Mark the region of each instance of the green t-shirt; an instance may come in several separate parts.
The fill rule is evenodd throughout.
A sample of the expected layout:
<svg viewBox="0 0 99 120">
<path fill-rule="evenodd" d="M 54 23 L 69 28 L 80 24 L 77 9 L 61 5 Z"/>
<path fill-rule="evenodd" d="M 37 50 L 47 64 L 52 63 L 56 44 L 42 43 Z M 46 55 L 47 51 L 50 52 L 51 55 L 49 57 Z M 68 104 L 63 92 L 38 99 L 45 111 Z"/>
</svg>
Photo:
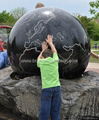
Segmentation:
<svg viewBox="0 0 99 120">
<path fill-rule="evenodd" d="M 60 86 L 59 75 L 58 69 L 58 65 L 59 59 L 57 53 L 55 53 L 54 52 L 53 57 L 49 57 L 44 59 L 40 59 L 37 61 L 37 65 L 40 69 L 41 73 L 42 84 L 42 88 L 49 88 L 57 86 Z"/>
</svg>

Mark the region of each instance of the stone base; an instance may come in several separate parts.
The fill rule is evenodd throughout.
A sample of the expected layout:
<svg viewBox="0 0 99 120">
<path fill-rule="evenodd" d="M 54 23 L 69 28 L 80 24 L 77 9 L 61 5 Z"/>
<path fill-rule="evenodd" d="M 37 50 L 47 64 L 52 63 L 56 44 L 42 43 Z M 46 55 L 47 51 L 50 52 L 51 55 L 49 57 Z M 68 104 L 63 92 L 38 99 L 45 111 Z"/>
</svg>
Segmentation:
<svg viewBox="0 0 99 120">
<path fill-rule="evenodd" d="M 91 72 L 93 71 L 88 71 L 80 78 L 70 80 L 68 79 L 61 79 L 61 83 L 62 99 L 61 118 L 61 120 L 99 120 L 99 73 Z M 12 111 L 13 113 L 19 115 L 21 118 L 21 120 L 24 118 L 24 120 L 27 120 L 27 117 L 29 118 L 28 120 L 38 120 L 39 112 L 39 108 L 41 89 L 41 81 L 39 76 L 28 77 L 20 80 L 12 80 L 9 75 L 10 75 L 12 71 L 10 67 L 0 70 L 0 104 L 4 106 L 4 108 L 5 108 Z"/>
</svg>

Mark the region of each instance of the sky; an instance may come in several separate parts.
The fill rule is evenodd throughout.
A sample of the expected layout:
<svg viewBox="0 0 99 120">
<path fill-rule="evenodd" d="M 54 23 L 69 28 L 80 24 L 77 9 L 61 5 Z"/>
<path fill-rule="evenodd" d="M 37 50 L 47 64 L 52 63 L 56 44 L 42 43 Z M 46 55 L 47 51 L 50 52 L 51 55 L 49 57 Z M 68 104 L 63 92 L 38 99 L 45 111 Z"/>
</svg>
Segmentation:
<svg viewBox="0 0 99 120">
<path fill-rule="evenodd" d="M 15 8 L 19 7 L 23 7 L 27 9 L 28 11 L 34 9 L 36 4 L 36 3 L 40 2 L 44 3 L 46 7 L 52 7 L 59 8 L 63 9 L 68 12 L 75 15 L 75 14 L 79 14 L 83 16 L 86 16 L 91 17 L 89 10 L 90 9 L 89 2 L 91 1 L 95 1 L 93 0 L 0 0 L 0 12 L 4 10 L 7 10 L 8 12 Z"/>
</svg>

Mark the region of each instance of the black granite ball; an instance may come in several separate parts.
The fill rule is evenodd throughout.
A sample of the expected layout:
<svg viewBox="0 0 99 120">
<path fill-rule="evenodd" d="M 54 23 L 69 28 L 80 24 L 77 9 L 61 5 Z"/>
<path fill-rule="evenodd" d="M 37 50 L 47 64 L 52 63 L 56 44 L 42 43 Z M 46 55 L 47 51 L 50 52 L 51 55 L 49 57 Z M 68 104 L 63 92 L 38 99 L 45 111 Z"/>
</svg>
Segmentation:
<svg viewBox="0 0 99 120">
<path fill-rule="evenodd" d="M 40 75 L 40 71 L 37 67 L 37 58 L 41 51 L 41 46 L 42 42 L 46 39 L 48 34 L 53 35 L 53 42 L 57 49 L 59 58 L 60 58 L 59 65 L 59 69 L 60 77 L 65 78 L 73 78 L 81 76 L 85 70 L 89 60 L 90 52 L 90 44 L 86 32 L 80 22 L 74 17 L 65 11 L 60 9 L 54 8 L 40 8 L 33 11 L 31 11 L 26 14 L 21 18 L 20 18 L 14 26 L 11 32 L 8 43 L 8 53 L 13 71 L 21 75 Z"/>
</svg>

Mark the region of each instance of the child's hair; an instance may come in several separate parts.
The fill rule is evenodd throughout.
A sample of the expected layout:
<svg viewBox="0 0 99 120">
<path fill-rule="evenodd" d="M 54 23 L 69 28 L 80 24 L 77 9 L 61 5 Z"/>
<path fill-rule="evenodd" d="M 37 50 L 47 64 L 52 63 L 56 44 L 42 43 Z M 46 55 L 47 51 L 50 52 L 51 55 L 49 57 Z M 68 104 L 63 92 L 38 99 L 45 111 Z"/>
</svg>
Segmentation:
<svg viewBox="0 0 99 120">
<path fill-rule="evenodd" d="M 37 3 L 35 7 L 35 8 L 39 8 L 44 7 L 44 4 L 42 3 Z"/>
<path fill-rule="evenodd" d="M 49 57 L 53 57 L 53 54 L 51 50 L 50 49 L 46 49 L 42 54 L 43 57 L 45 58 Z"/>
</svg>

